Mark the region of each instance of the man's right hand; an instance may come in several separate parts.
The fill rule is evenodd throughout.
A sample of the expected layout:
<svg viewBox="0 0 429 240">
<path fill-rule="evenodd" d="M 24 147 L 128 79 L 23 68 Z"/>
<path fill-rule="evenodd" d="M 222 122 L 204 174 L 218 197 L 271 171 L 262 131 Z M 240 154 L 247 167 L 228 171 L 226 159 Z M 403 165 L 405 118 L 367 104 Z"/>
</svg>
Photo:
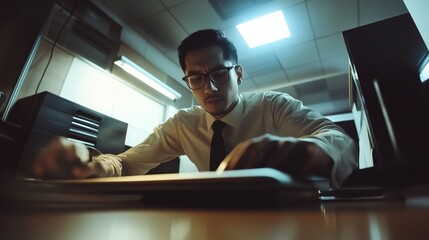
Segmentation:
<svg viewBox="0 0 429 240">
<path fill-rule="evenodd" d="M 93 175 L 96 175 L 96 163 L 90 162 L 90 154 L 85 145 L 70 141 L 62 137 L 55 137 L 46 148 L 40 150 L 32 166 L 34 177 L 44 179 L 75 179 L 86 178 Z"/>
</svg>

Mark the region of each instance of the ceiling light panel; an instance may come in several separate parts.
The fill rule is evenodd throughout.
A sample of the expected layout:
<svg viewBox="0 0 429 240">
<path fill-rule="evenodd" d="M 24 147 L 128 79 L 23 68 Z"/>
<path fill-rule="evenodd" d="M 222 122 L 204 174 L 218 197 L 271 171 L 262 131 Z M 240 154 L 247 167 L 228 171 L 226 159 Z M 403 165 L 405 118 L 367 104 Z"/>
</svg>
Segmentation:
<svg viewBox="0 0 429 240">
<path fill-rule="evenodd" d="M 282 11 L 281 10 L 262 16 L 240 24 L 236 26 L 237 29 L 240 33 L 250 48 L 252 48 L 273 42 L 290 37 L 291 35 Z"/>
</svg>

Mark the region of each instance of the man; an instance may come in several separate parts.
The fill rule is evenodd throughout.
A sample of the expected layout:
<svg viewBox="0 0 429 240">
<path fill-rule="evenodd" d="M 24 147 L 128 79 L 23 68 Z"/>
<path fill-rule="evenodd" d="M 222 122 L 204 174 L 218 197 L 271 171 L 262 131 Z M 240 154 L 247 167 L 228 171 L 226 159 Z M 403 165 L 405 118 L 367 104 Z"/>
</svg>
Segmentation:
<svg viewBox="0 0 429 240">
<path fill-rule="evenodd" d="M 333 187 L 338 187 L 357 165 L 356 148 L 354 142 L 336 125 L 319 114 L 303 106 L 301 102 L 284 93 L 270 92 L 250 94 L 238 94 L 238 88 L 243 80 L 243 69 L 238 63 L 237 51 L 233 44 L 218 30 L 207 29 L 195 32 L 182 41 L 178 49 L 180 63 L 185 75 L 184 79 L 200 106 L 181 110 L 173 117 L 157 127 L 145 141 L 119 155 L 99 155 L 88 162 L 89 154 L 85 147 L 59 138 L 43 151 L 35 161 L 34 172 L 37 177 L 49 176 L 64 177 L 56 173 L 64 167 L 58 159 L 76 164 L 69 165 L 70 176 L 74 178 L 82 178 L 90 176 L 113 176 L 145 174 L 149 170 L 161 163 L 182 155 L 187 155 L 201 171 L 215 170 L 219 164 L 209 157 L 220 152 L 210 150 L 213 133 L 212 124 L 214 123 L 222 125 L 221 142 L 229 153 L 218 168 L 218 171 L 236 169 L 262 167 L 270 167 L 282 170 L 296 177 L 304 177 L 316 174 L 330 179 Z"/>
</svg>

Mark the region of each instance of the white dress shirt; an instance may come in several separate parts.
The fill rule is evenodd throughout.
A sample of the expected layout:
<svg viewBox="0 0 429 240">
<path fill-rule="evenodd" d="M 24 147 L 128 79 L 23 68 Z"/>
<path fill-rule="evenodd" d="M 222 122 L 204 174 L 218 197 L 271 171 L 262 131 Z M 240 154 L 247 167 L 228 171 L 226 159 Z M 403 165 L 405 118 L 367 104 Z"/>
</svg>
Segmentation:
<svg viewBox="0 0 429 240">
<path fill-rule="evenodd" d="M 221 119 L 227 124 L 224 129 L 223 134 L 227 152 L 231 151 L 239 143 L 254 137 L 260 136 L 267 133 L 279 136 L 286 136 L 295 137 L 301 140 L 313 142 L 323 149 L 334 161 L 331 186 L 338 187 L 341 183 L 357 166 L 357 153 L 355 144 L 351 138 L 344 133 L 342 129 L 318 113 L 304 106 L 301 101 L 294 99 L 289 94 L 274 92 L 266 92 L 262 93 L 240 94 L 238 103 L 230 113 Z M 128 175 L 137 175 L 144 174 L 161 163 L 168 161 L 182 155 L 186 155 L 195 164 L 199 171 L 209 171 L 210 162 L 210 143 L 213 133 L 211 126 L 216 119 L 199 106 L 194 106 L 180 111 L 164 123 L 155 128 L 152 134 L 140 144 L 119 155 L 101 155 L 94 160 L 111 162 L 112 168 L 109 174 L 113 176 L 121 175 L 121 167 L 126 167 Z"/>
</svg>

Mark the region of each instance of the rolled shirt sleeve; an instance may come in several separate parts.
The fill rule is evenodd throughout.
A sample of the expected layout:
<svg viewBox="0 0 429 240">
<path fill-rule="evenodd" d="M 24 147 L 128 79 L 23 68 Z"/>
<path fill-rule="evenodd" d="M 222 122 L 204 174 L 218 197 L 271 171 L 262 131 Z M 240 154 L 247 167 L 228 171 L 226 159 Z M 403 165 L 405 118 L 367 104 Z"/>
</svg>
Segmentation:
<svg viewBox="0 0 429 240">
<path fill-rule="evenodd" d="M 343 129 L 317 112 L 303 105 L 301 101 L 285 96 L 280 95 L 273 99 L 274 117 L 275 121 L 278 125 L 278 130 L 280 135 L 284 134 L 287 136 L 294 136 L 301 140 L 314 143 L 326 152 L 334 162 L 331 177 L 331 186 L 335 188 L 340 187 L 343 181 L 350 175 L 352 171 L 358 167 L 357 158 L 357 149 L 356 144 L 351 137 L 346 134 Z"/>
</svg>

